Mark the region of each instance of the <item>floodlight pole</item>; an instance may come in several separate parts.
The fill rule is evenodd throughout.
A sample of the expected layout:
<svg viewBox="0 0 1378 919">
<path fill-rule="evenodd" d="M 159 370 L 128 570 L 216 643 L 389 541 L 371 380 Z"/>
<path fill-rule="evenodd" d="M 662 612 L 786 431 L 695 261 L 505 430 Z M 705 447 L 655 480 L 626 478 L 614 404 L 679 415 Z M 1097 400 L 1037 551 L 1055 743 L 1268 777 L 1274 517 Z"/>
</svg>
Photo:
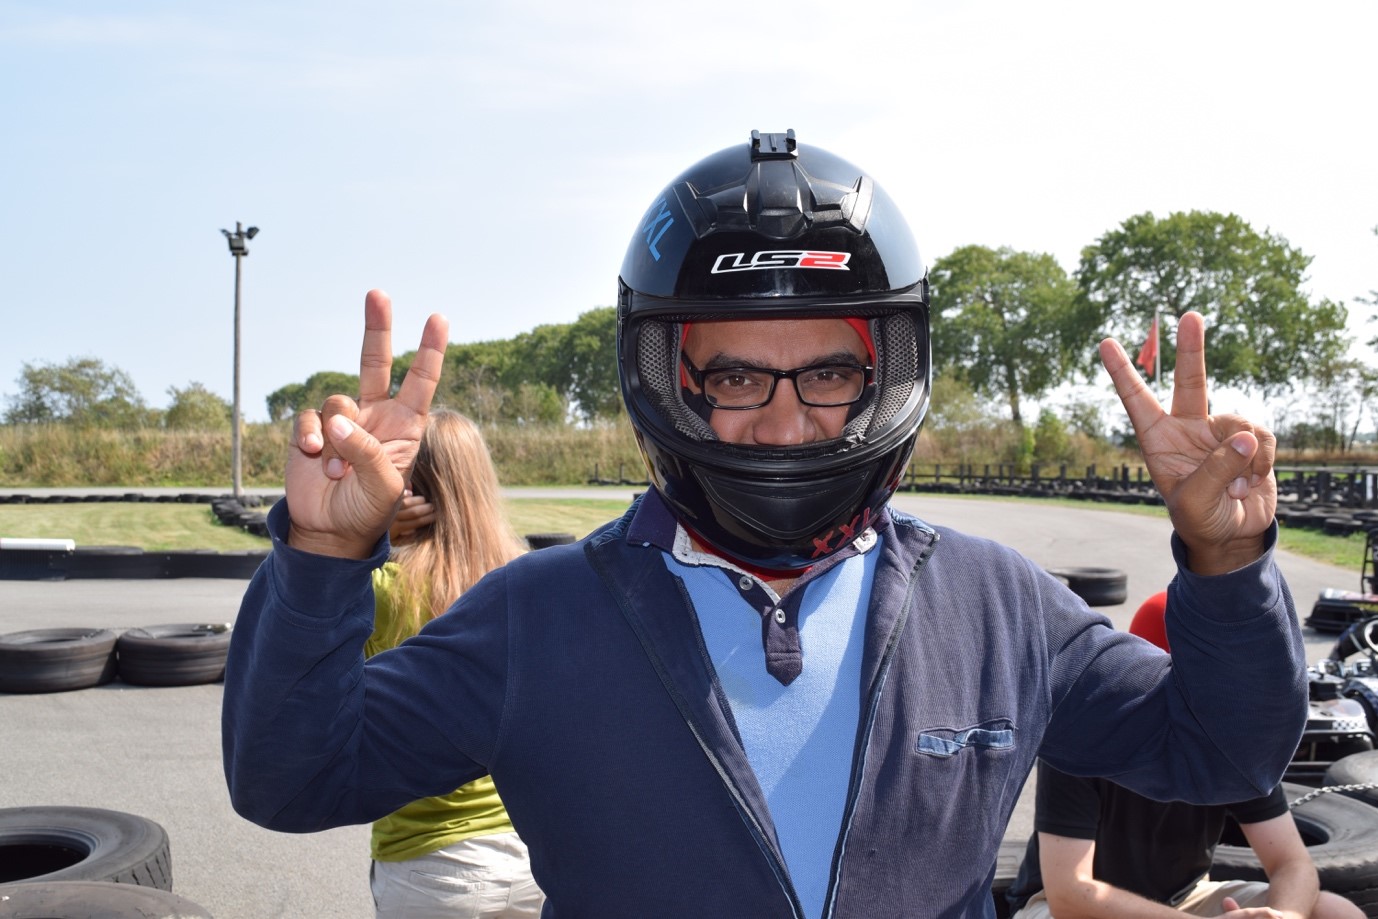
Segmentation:
<svg viewBox="0 0 1378 919">
<path fill-rule="evenodd" d="M 241 296 L 242 258 L 248 255 L 247 242 L 258 233 L 258 227 L 252 226 L 245 230 L 241 222 L 236 222 L 236 231 L 220 230 L 227 238 L 230 252 L 235 261 L 233 347 L 232 467 L 232 489 L 235 499 L 242 498 L 241 391 L 240 378 L 241 356 Z"/>
</svg>

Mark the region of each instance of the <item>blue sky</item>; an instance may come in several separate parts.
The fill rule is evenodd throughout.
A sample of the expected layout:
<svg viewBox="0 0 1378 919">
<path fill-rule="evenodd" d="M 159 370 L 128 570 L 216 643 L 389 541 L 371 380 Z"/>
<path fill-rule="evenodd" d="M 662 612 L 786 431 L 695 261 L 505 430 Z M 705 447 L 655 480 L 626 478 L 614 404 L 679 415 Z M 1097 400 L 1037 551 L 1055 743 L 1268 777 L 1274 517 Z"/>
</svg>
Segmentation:
<svg viewBox="0 0 1378 919">
<path fill-rule="evenodd" d="M 503 338 L 613 302 L 622 254 L 642 213 L 666 182 L 694 160 L 762 130 L 787 129 L 866 168 L 902 206 L 929 261 L 969 242 L 1052 253 L 1070 272 L 1082 247 L 1135 213 L 1198 209 L 1234 212 L 1313 256 L 1310 293 L 1350 303 L 1357 336 L 1373 335 L 1354 299 L 1378 287 L 1378 132 L 1372 52 L 1378 5 L 1362 2 L 967 3 L 931 2 L 649 3 L 639 0 L 485 2 L 184 2 L 0 0 L 0 165 L 0 271 L 10 303 L 7 334 L 0 336 L 0 398 L 15 394 L 21 366 L 91 355 L 128 372 L 150 405 L 166 406 L 168 388 L 198 381 L 228 399 L 232 390 L 233 264 L 220 231 L 242 221 L 262 228 L 244 264 L 243 405 L 248 420 L 265 419 L 264 396 L 317 370 L 356 370 L 364 291 L 378 285 L 395 297 L 395 350 L 412 349 L 428 312 L 447 313 L 455 342 Z"/>
</svg>

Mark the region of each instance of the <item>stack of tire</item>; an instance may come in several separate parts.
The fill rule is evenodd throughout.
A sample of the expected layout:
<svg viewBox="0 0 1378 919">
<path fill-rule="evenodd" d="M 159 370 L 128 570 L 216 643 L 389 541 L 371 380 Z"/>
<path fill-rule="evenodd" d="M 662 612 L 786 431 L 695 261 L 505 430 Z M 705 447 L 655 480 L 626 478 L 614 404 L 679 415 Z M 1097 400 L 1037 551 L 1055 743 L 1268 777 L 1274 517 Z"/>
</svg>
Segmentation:
<svg viewBox="0 0 1378 919">
<path fill-rule="evenodd" d="M 183 686 L 217 682 L 223 678 L 230 637 L 230 624 L 191 623 L 155 625 L 127 630 L 118 635 L 110 629 L 55 628 L 23 631 L 0 635 L 0 693 L 50 693 L 102 686 L 117 678 L 128 684 L 148 686 Z"/>
<path fill-rule="evenodd" d="M 0 810 L 0 913 L 3 917 L 60 917 L 64 919 L 143 919 L 154 916 L 172 919 L 212 919 L 208 910 L 173 892 L 169 839 L 163 827 L 148 818 L 106 809 L 58 806 L 6 808 Z"/>
</svg>

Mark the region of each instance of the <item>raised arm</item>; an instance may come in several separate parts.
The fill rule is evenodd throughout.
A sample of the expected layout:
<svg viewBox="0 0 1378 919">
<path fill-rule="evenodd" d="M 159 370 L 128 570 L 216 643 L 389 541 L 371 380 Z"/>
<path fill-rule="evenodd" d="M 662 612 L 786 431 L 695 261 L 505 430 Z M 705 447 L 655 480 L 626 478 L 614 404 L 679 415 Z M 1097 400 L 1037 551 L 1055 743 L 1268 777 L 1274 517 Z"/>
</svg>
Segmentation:
<svg viewBox="0 0 1378 919">
<path fill-rule="evenodd" d="M 367 294 L 357 402 L 344 394 L 331 396 L 320 410 L 306 410 L 297 417 L 286 472 L 286 499 L 291 518 L 290 545 L 317 554 L 359 559 L 367 557 L 394 517 L 400 505 L 407 475 L 415 458 L 442 367 L 448 332 L 448 321 L 437 313 L 427 319 L 417 354 L 395 397 L 391 395 L 391 300 L 383 291 L 373 290 Z"/>
<path fill-rule="evenodd" d="M 1271 431 L 1236 414 L 1210 415 L 1207 389 L 1204 320 L 1197 312 L 1187 312 L 1178 322 L 1177 354 L 1171 412 L 1164 409 L 1140 377 L 1123 348 L 1111 338 L 1100 343 L 1100 355 L 1133 424 L 1149 472 L 1166 505 L 1176 531 L 1188 550 L 1187 566 L 1196 574 L 1213 575 L 1235 570 L 1259 558 L 1264 552 L 1264 537 L 1275 515 L 1277 491 L 1273 470 L 1276 442 Z"/>
</svg>

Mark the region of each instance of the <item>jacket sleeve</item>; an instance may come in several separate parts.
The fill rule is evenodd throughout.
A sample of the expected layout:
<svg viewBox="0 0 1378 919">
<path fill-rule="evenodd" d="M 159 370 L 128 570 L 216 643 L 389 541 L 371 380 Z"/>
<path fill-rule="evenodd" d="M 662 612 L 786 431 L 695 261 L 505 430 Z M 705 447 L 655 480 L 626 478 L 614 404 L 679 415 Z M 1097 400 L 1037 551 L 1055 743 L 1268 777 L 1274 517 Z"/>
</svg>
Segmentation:
<svg viewBox="0 0 1378 919">
<path fill-rule="evenodd" d="M 1179 571 L 1168 589 L 1167 622 L 1171 658 L 1137 637 L 1064 618 L 1050 622 L 1053 712 L 1040 752 L 1053 766 L 1074 775 L 1107 777 L 1153 799 L 1225 804 L 1266 794 L 1279 782 L 1297 747 L 1308 713 L 1305 652 L 1291 595 L 1272 558 L 1278 528 L 1273 524 L 1264 556 L 1247 567 L 1218 576 L 1199 576 L 1186 569 L 1185 548 L 1174 534 L 1172 544 Z"/>
<path fill-rule="evenodd" d="M 446 793 L 486 773 L 482 762 L 493 745 L 504 692 L 501 664 L 507 659 L 504 616 L 473 617 L 478 626 L 464 630 L 456 643 L 423 634 L 365 661 L 363 648 L 372 631 L 374 600 L 370 573 L 386 559 L 387 543 L 381 540 L 372 558 L 360 561 L 322 557 L 294 549 L 283 541 L 289 524 L 284 500 L 268 514 L 274 549 L 251 580 L 236 618 L 226 667 L 222 717 L 223 766 L 235 811 L 259 825 L 286 832 L 311 832 L 341 825 L 370 822 L 417 798 Z"/>
</svg>

